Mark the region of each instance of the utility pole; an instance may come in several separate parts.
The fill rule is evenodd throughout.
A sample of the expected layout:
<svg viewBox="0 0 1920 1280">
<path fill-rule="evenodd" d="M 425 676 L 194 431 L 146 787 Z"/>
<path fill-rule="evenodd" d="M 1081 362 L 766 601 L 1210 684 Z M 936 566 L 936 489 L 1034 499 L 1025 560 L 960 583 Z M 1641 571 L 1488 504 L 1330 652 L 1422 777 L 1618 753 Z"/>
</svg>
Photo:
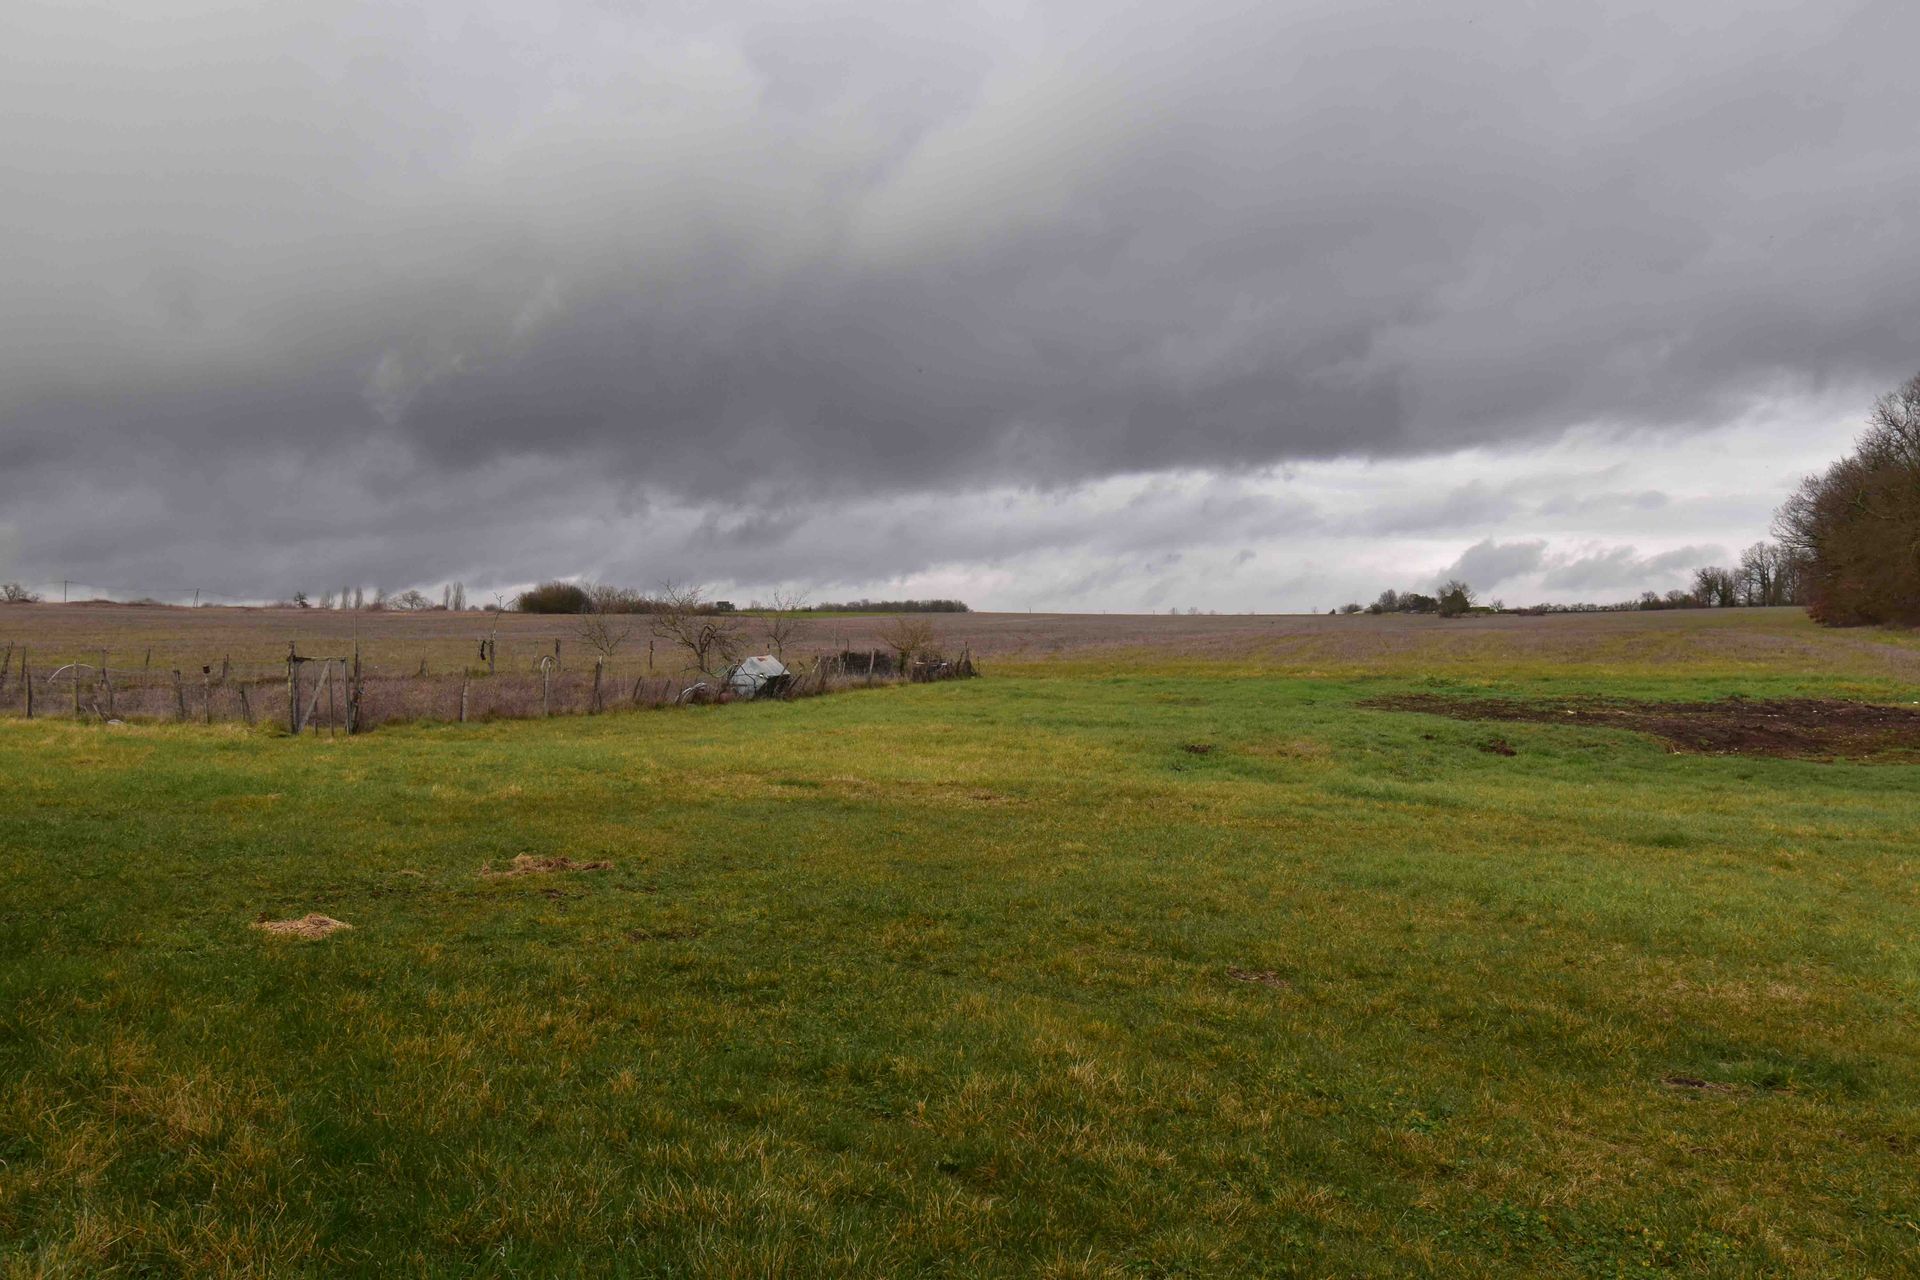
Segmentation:
<svg viewBox="0 0 1920 1280">
<path fill-rule="evenodd" d="M 197 609 L 200 590 L 201 589 L 195 588 L 194 593 L 193 606 Z"/>
<path fill-rule="evenodd" d="M 69 581 L 63 579 L 63 604 L 68 603 L 68 593 Z"/>
</svg>

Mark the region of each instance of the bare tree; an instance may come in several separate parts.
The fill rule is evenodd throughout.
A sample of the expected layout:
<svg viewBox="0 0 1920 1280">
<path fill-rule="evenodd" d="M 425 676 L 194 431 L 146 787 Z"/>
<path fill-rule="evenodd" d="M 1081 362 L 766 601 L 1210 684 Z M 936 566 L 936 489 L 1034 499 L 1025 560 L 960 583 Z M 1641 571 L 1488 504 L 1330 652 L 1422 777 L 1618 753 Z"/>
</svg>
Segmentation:
<svg viewBox="0 0 1920 1280">
<path fill-rule="evenodd" d="M 604 585 L 589 585 L 585 590 L 585 601 L 575 633 L 603 658 L 610 660 L 634 631 L 633 615 L 625 607 L 629 594 L 618 588 Z"/>
<path fill-rule="evenodd" d="M 690 669 L 716 679 L 737 657 L 742 647 L 740 621 L 736 615 L 715 612 L 702 586 L 695 584 L 680 584 L 669 580 L 663 584 L 651 620 L 652 634 L 678 648 L 685 654 Z"/>
<path fill-rule="evenodd" d="M 8 582 L 0 586 L 0 601 L 7 603 L 36 603 L 41 597 L 18 582 Z"/>
<path fill-rule="evenodd" d="M 787 645 L 794 643 L 804 635 L 809 628 L 809 621 L 804 613 L 808 602 L 806 594 L 799 592 L 779 591 L 772 594 L 769 605 L 764 614 L 766 638 L 776 657 L 784 663 L 784 651 Z"/>
<path fill-rule="evenodd" d="M 1786 603 L 1787 558 L 1776 544 L 1762 541 L 1749 546 L 1742 554 L 1739 569 L 1741 585 L 1747 605 L 1771 606 Z"/>
<path fill-rule="evenodd" d="M 895 653 L 899 669 L 903 674 L 907 672 L 914 657 L 930 652 L 935 635 L 932 623 L 924 617 L 901 615 L 889 619 L 879 630 L 881 642 Z"/>
<path fill-rule="evenodd" d="M 1730 607 L 1738 603 L 1738 582 L 1735 574 L 1730 570 L 1716 566 L 1705 566 L 1695 571 L 1693 582 L 1693 595 L 1702 607 Z"/>
</svg>

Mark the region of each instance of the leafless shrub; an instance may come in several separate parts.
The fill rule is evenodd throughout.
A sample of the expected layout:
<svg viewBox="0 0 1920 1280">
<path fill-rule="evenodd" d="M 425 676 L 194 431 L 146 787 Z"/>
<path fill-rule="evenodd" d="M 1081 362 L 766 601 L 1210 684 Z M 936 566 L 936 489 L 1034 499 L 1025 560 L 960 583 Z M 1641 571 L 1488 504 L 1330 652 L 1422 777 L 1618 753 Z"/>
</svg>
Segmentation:
<svg viewBox="0 0 1920 1280">
<path fill-rule="evenodd" d="M 799 592 L 779 591 L 772 595 L 765 615 L 765 634 L 774 655 L 784 663 L 786 647 L 798 641 L 810 628 L 804 612 L 808 607 L 807 595 Z"/>
<path fill-rule="evenodd" d="M 575 633 L 605 660 L 610 660 L 633 633 L 632 611 L 626 607 L 632 594 L 620 588 L 594 584 L 586 588 L 584 594 L 585 601 Z"/>
<path fill-rule="evenodd" d="M 664 582 L 651 621 L 652 634 L 680 650 L 687 660 L 687 669 L 715 679 L 739 657 L 742 648 L 741 621 L 736 615 L 714 612 L 702 585 Z"/>
<path fill-rule="evenodd" d="M 935 637 L 933 623 L 926 618 L 907 615 L 890 618 L 879 630 L 879 637 L 883 645 L 895 652 L 897 668 L 902 671 L 909 670 L 915 657 L 931 651 Z"/>
</svg>

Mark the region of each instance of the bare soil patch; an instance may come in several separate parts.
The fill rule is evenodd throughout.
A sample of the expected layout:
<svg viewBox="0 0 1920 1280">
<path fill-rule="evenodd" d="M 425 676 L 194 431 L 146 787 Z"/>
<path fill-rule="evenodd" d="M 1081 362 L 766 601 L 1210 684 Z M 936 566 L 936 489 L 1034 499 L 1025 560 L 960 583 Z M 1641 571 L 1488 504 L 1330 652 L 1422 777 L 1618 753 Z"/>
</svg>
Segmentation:
<svg viewBox="0 0 1920 1280">
<path fill-rule="evenodd" d="M 1661 1083 L 1668 1088 L 1679 1090 L 1713 1093 L 1735 1093 L 1740 1091 L 1737 1086 L 1723 1082 L 1710 1081 L 1695 1077 L 1680 1075 L 1670 1075 L 1662 1078 Z"/>
<path fill-rule="evenodd" d="M 1755 700 L 1738 697 L 1709 702 L 1645 702 L 1597 697 L 1527 701 L 1410 694 L 1366 700 L 1358 705 L 1371 709 L 1421 712 L 1464 720 L 1570 724 L 1620 728 L 1649 734 L 1665 740 L 1673 750 L 1697 753 L 1819 759 L 1877 759 L 1887 762 L 1920 759 L 1920 707 L 1818 699 Z"/>
<path fill-rule="evenodd" d="M 325 937 L 334 932 L 353 928 L 349 924 L 318 913 L 311 913 L 298 919 L 280 920 L 261 919 L 254 922 L 252 927 L 270 934 L 305 939 L 316 939 Z"/>
<path fill-rule="evenodd" d="M 478 874 L 483 878 L 505 878 L 544 873 L 597 871 L 610 869 L 613 864 L 606 860 L 579 862 L 564 856 L 540 857 L 521 853 L 506 867 L 495 871 L 489 863 L 483 865 Z"/>
<path fill-rule="evenodd" d="M 1292 984 L 1284 977 L 1274 971 L 1254 971 L 1230 965 L 1227 970 L 1228 976 L 1237 981 L 1265 986 L 1277 990 L 1286 991 L 1292 989 Z"/>
</svg>

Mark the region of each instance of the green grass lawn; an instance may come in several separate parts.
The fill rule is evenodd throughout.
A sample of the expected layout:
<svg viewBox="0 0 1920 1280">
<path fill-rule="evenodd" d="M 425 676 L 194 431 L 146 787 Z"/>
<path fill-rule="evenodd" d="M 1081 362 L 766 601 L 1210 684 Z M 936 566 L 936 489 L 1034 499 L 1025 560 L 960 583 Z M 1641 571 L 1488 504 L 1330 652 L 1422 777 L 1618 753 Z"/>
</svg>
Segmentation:
<svg viewBox="0 0 1920 1280">
<path fill-rule="evenodd" d="M 1881 679 L 1793 670 L 1531 669 L 1504 687 L 1493 677 L 1294 679 L 1142 664 L 1071 679 L 1045 669 L 797 702 L 492 725 L 397 728 L 328 744 L 218 728 L 0 723 L 0 1275 L 819 1275 L 1902 1275 L 1920 1272 L 1919 767 L 1683 756 L 1635 734 L 1548 725 L 1469 723 L 1353 707 L 1378 692 L 1437 687 L 1674 696 L 1827 691 L 1918 697 Z M 248 922 L 316 910 L 355 926 L 320 942 L 265 937 Z M 610 871 L 480 879 L 521 853 L 614 861 Z"/>
</svg>

